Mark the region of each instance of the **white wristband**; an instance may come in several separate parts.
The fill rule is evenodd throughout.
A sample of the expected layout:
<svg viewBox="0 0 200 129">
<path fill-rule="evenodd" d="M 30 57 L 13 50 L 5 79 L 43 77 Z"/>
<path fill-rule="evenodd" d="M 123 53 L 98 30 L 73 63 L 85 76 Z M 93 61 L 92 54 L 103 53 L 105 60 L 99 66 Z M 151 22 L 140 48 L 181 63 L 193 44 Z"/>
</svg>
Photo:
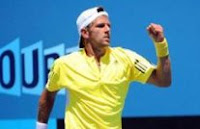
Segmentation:
<svg viewBox="0 0 200 129">
<path fill-rule="evenodd" d="M 37 122 L 36 125 L 36 129 L 47 129 L 47 124 L 45 123 Z"/>
</svg>

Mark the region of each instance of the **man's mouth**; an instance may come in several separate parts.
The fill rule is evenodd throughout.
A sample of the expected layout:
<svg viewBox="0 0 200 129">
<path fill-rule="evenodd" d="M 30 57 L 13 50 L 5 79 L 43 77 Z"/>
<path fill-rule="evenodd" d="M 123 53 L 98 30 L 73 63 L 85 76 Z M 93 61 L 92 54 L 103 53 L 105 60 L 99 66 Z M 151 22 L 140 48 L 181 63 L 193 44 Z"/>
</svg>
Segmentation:
<svg viewBox="0 0 200 129">
<path fill-rule="evenodd" d="M 103 38 L 110 39 L 110 36 L 106 36 Z"/>
</svg>

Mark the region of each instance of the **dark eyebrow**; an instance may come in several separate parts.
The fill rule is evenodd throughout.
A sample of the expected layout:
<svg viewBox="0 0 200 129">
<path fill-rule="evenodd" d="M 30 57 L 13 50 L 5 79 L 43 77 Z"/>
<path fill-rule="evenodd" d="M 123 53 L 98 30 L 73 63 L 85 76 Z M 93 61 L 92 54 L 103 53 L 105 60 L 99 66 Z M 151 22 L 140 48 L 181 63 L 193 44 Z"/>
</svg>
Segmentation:
<svg viewBox="0 0 200 129">
<path fill-rule="evenodd" d="M 111 27 L 111 24 L 104 23 L 103 23 L 96 24 L 96 27 L 104 27 L 105 25 L 109 25 L 107 26 Z"/>
<path fill-rule="evenodd" d="M 105 23 L 100 23 L 95 26 L 99 27 L 104 27 L 105 25 Z"/>
</svg>

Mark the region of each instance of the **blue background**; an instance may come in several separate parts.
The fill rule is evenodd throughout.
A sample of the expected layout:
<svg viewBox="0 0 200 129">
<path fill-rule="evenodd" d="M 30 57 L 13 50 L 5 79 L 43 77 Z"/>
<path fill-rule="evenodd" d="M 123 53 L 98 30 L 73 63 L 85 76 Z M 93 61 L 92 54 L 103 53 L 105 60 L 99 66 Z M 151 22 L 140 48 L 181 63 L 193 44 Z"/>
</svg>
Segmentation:
<svg viewBox="0 0 200 129">
<path fill-rule="evenodd" d="M 160 88 L 150 85 L 144 85 L 137 83 L 131 84 L 123 113 L 123 117 L 163 116 L 177 116 L 200 115 L 200 87 L 199 83 L 200 75 L 200 58 L 198 57 L 200 53 L 199 33 L 200 27 L 200 2 L 197 0 L 153 0 L 149 1 L 145 0 L 136 0 L 132 1 L 128 0 L 75 0 L 61 0 L 57 1 L 53 0 L 2 0 L 0 3 L 0 50 L 15 40 L 19 39 L 21 49 L 42 41 L 44 49 L 52 47 L 64 43 L 66 48 L 77 47 L 78 35 L 75 21 L 80 12 L 87 8 L 99 5 L 104 6 L 109 13 L 112 26 L 112 46 L 120 46 L 131 49 L 142 55 L 152 62 L 156 64 L 157 61 L 153 44 L 146 31 L 146 27 L 152 22 L 161 24 L 164 28 L 166 36 L 168 40 L 172 65 L 173 82 L 170 88 Z M 19 96 L 11 96 L 0 92 L 0 128 L 7 129 L 4 125 L 10 125 L 14 129 L 22 129 L 27 127 L 18 121 L 26 119 L 30 119 L 30 128 L 34 128 L 37 112 L 37 108 L 39 95 L 31 95 L 23 93 Z M 64 114 L 65 99 L 65 95 L 58 95 L 55 106 L 51 116 L 53 122 L 56 118 L 63 118 Z"/>
</svg>

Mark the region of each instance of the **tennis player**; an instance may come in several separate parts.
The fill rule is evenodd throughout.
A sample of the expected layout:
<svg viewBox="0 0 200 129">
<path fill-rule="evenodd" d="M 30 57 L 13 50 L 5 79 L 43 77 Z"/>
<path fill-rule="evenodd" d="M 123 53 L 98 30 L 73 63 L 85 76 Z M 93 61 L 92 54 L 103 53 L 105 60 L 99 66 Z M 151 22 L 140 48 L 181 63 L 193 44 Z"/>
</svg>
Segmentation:
<svg viewBox="0 0 200 129">
<path fill-rule="evenodd" d="M 157 59 L 158 59 L 157 66 L 153 65 L 143 57 L 131 50 L 119 47 L 110 47 L 111 29 L 111 25 L 108 14 L 103 7 L 93 7 L 82 12 L 77 19 L 77 26 L 80 37 L 80 50 L 76 52 L 61 57 L 55 61 L 53 66 L 50 71 L 48 81 L 39 101 L 39 105 L 38 118 L 36 126 L 37 129 L 47 129 L 47 124 L 50 113 L 53 106 L 56 94 L 59 90 L 64 88 L 68 90 L 69 94 L 69 103 L 66 108 L 65 115 L 65 129 L 122 129 L 122 124 L 121 117 L 130 83 L 133 82 L 149 83 L 161 87 L 168 87 L 171 83 L 171 68 L 169 56 L 168 44 L 163 32 L 163 28 L 161 25 L 152 23 L 147 28 L 147 30 L 154 43 Z"/>
</svg>

